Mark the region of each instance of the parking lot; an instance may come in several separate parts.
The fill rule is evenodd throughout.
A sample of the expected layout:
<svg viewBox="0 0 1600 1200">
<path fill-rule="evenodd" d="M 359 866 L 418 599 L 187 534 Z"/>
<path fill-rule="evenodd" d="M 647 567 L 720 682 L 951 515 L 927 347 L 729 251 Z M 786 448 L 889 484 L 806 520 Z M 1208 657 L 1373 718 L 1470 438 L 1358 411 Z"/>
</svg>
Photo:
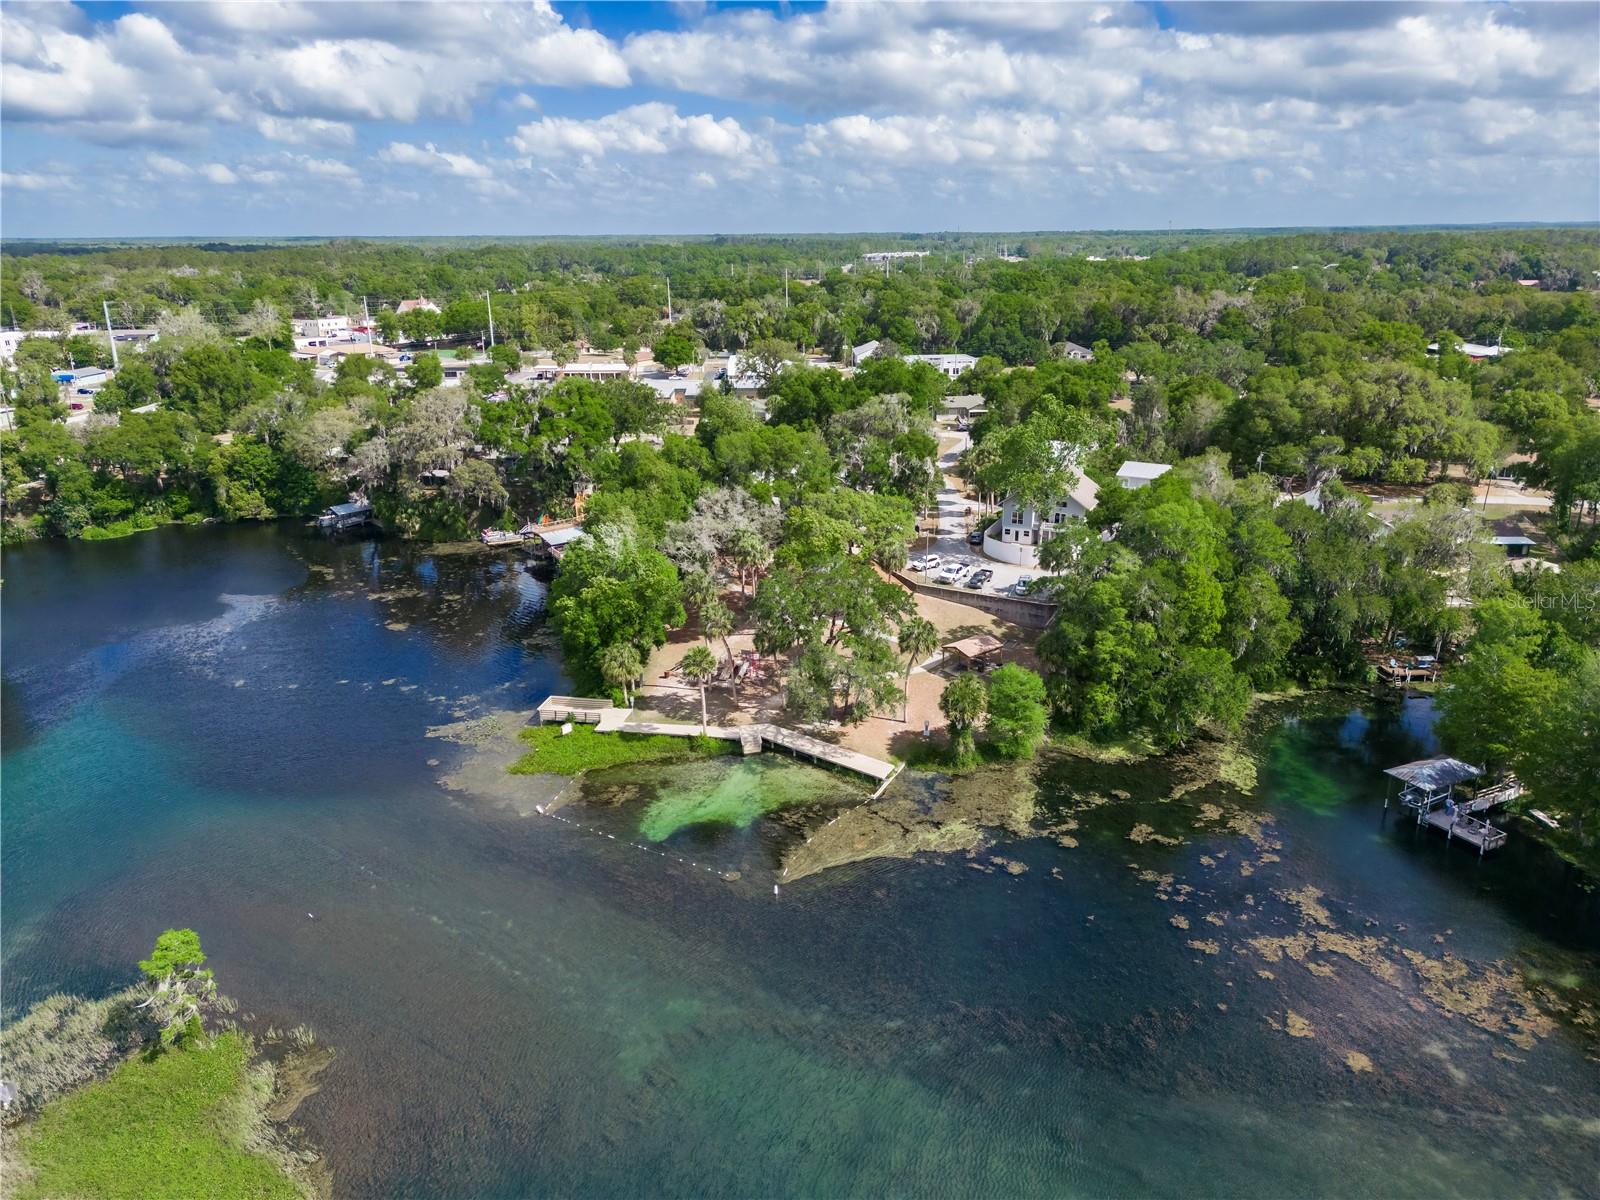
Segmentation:
<svg viewBox="0 0 1600 1200">
<path fill-rule="evenodd" d="M 973 568 L 984 567 L 995 573 L 981 591 L 1012 595 L 1018 578 L 1029 575 L 1039 578 L 1040 569 L 995 561 L 983 555 L 981 547 L 967 544 L 968 533 L 998 518 L 998 513 L 981 514 L 976 502 L 966 499 L 954 484 L 953 472 L 956 459 L 967 443 L 967 435 L 945 433 L 941 438 L 941 454 L 939 465 L 946 484 L 938 494 L 937 533 L 918 537 L 908 558 L 913 562 L 930 553 L 940 555 L 942 566 L 954 560 Z M 967 591 L 963 582 L 951 585 L 958 590 Z M 936 568 L 929 582 L 940 582 Z"/>
</svg>

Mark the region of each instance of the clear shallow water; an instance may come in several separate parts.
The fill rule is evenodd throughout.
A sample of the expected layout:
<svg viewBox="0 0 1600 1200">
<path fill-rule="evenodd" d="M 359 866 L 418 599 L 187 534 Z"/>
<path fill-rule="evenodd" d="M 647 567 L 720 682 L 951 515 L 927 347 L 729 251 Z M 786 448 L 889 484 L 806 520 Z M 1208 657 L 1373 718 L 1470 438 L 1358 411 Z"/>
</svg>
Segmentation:
<svg viewBox="0 0 1600 1200">
<path fill-rule="evenodd" d="M 1076 849 L 1039 837 L 993 847 L 1028 871 L 986 870 L 988 853 L 857 864 L 770 893 L 773 867 L 806 826 L 858 797 L 848 781 L 768 760 L 606 773 L 567 811 L 608 836 L 478 803 L 437 783 L 463 750 L 425 735 L 427 727 L 496 709 L 524 707 L 566 682 L 541 625 L 543 587 L 508 558 L 436 557 L 383 543 L 327 543 L 287 527 L 161 531 L 113 543 L 11 549 L 4 559 L 3 998 L 8 1013 L 54 990 L 103 991 L 124 982 L 161 927 L 197 926 L 226 988 L 262 1021 L 311 1023 L 340 1056 L 298 1119 L 330 1153 L 340 1196 L 643 1195 L 1582 1195 L 1598 1190 L 1600 1084 L 1593 1037 L 1569 1022 L 1593 996 L 1599 938 L 1594 896 L 1520 837 L 1488 863 L 1382 817 L 1378 768 L 1427 751 L 1427 709 L 1309 711 L 1270 732 L 1260 795 L 1245 810 L 1269 818 L 1260 842 L 1203 814 L 1208 791 L 1171 800 L 1164 771 L 1048 762 L 1038 772 L 1045 817 L 1117 787 L 1130 798 L 1079 814 Z M 1384 957 L 1457 955 L 1470 973 L 1559 980 L 1560 1019 L 1526 1048 L 1334 954 L 1326 976 L 1250 947 L 1312 927 L 1283 894 L 1314 886 L 1339 933 L 1383 939 Z M 754 771 L 802 802 L 741 824 L 669 823 L 659 844 L 642 832 L 654 804 L 692 809 L 697 788 L 748 808 Z M 1293 1038 L 1282 1027 L 1291 1009 L 1316 1030 Z M 1128 840 L 1137 823 L 1183 844 Z M 1354 1048 L 1375 1067 L 1358 1075 L 1343 1060 Z M 679 866 L 682 855 L 741 878 Z"/>
</svg>

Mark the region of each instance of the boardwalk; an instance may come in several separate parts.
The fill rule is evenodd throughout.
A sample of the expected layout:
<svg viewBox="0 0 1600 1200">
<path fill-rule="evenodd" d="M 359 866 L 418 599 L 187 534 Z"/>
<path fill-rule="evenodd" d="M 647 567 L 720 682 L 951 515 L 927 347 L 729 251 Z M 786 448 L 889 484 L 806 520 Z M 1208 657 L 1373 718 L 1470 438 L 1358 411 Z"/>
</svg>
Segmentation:
<svg viewBox="0 0 1600 1200">
<path fill-rule="evenodd" d="M 756 723 L 748 725 L 728 726 L 709 725 L 705 729 L 706 736 L 739 742 L 746 755 L 756 753 L 765 746 L 783 750 L 864 775 L 885 785 L 898 770 L 897 765 L 822 740 L 800 732 L 769 723 Z M 685 737 L 700 736 L 702 726 L 693 724 L 634 719 L 630 710 L 607 707 L 599 712 L 595 723 L 596 731 Z M 540 706 L 541 717 L 552 701 L 567 699 L 552 697 Z"/>
</svg>

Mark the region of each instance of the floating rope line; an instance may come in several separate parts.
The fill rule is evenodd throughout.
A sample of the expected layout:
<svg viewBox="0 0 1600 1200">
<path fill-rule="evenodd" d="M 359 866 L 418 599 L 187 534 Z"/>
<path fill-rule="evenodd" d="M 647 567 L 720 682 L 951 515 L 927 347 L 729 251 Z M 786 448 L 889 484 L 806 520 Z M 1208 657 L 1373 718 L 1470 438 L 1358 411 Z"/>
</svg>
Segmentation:
<svg viewBox="0 0 1600 1200">
<path fill-rule="evenodd" d="M 646 853 L 652 853 L 663 858 L 672 858 L 678 863 L 687 867 L 703 870 L 720 878 L 725 878 L 725 872 L 718 868 L 676 855 L 672 855 L 660 848 L 632 842 L 623 841 L 624 844 Z M 535 810 L 538 815 L 563 823 L 571 827 L 615 842 L 619 840 L 615 834 L 560 815 L 554 812 L 546 811 L 543 805 L 536 805 Z"/>
<path fill-rule="evenodd" d="M 838 813 L 820 828 L 825 830 L 843 817 L 877 800 L 887 789 L 889 785 L 904 769 L 904 764 L 897 764 L 894 771 L 884 780 L 877 789 L 857 803 Z M 805 839 L 800 848 L 808 847 L 818 834 L 814 833 Z M 785 865 L 781 877 L 786 877 L 789 868 Z"/>
</svg>

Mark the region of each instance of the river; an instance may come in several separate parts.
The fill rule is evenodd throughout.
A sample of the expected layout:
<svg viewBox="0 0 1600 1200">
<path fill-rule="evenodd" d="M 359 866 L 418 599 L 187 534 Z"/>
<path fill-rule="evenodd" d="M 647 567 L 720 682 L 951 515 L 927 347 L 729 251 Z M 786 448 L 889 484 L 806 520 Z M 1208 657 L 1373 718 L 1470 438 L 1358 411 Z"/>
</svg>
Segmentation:
<svg viewBox="0 0 1600 1200">
<path fill-rule="evenodd" d="M 1111 767 L 1050 754 L 1033 773 L 1043 837 L 996 836 L 973 851 L 857 862 L 772 891 L 782 853 L 861 790 L 799 764 L 723 762 L 604 775 L 554 820 L 441 784 L 474 751 L 426 732 L 493 711 L 523 709 L 568 684 L 543 616 L 545 586 L 512 555 L 439 554 L 382 541 L 334 541 L 288 524 L 161 530 L 116 542 L 8 548 L 3 589 L 3 1000 L 7 1017 L 55 990 L 97 994 L 128 983 L 161 928 L 197 928 L 224 988 L 256 1023 L 309 1024 L 338 1057 L 295 1119 L 328 1155 L 340 1197 L 1007 1195 L 1011 1196 L 1550 1196 L 1600 1193 L 1600 918 L 1590 884 L 1521 835 L 1487 861 L 1382 813 L 1383 768 L 1431 750 L 1427 702 L 1283 706 L 1259 729 L 1260 785 L 1247 799 L 1221 785 L 1182 793 L 1161 766 Z M 644 815 L 698 787 L 739 799 L 792 787 L 810 802 L 726 825 L 648 826 Z"/>
</svg>

